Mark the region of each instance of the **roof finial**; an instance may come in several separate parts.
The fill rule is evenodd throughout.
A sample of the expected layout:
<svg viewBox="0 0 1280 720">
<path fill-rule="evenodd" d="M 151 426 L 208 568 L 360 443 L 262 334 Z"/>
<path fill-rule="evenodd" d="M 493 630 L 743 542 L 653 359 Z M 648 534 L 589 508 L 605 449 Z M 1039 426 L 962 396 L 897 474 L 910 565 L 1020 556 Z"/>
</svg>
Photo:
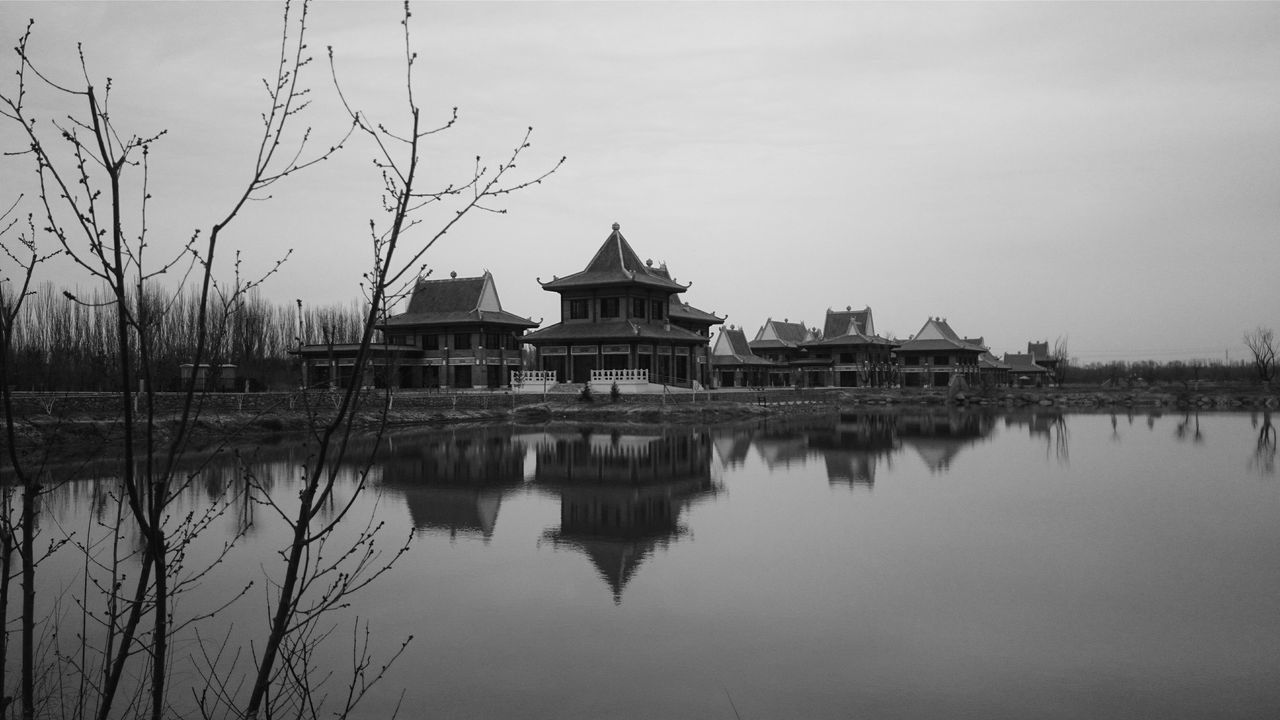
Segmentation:
<svg viewBox="0 0 1280 720">
<path fill-rule="evenodd" d="M 620 226 L 619 223 L 615 222 L 612 224 L 612 228 L 615 232 L 620 230 Z"/>
</svg>

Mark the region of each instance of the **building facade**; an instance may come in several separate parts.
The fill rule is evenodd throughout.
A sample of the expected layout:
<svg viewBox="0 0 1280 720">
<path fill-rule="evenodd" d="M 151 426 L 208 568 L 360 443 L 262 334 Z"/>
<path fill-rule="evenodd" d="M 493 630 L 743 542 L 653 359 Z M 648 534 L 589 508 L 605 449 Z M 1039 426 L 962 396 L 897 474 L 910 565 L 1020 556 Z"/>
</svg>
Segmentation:
<svg viewBox="0 0 1280 720">
<path fill-rule="evenodd" d="M 524 340 L 535 348 L 534 368 L 554 375 L 554 381 L 578 383 L 615 379 L 692 387 L 696 383 L 705 386 L 710 382 L 709 343 L 710 327 L 723 320 L 685 304 L 677 297 L 689 287 L 676 282 L 664 266 L 654 268 L 652 261 L 642 262 L 615 222 L 612 231 L 582 271 L 540 283 L 544 290 L 560 294 L 561 321 L 525 336 Z"/>
<path fill-rule="evenodd" d="M 415 283 L 406 311 L 386 319 L 377 326 L 384 340 L 370 347 L 370 357 L 362 382 L 367 385 L 406 388 L 473 389 L 506 387 L 510 382 L 510 373 L 521 368 L 523 337 L 526 330 L 538 326 L 534 321 L 509 313 L 502 308 L 493 277 L 486 271 L 482 276 L 459 278 L 454 272 L 449 279 L 432 280 L 421 278 Z M 309 387 L 340 386 L 350 383 L 358 349 L 356 344 L 321 344 L 304 345 L 298 352 L 302 359 L 304 385 Z"/>
</svg>

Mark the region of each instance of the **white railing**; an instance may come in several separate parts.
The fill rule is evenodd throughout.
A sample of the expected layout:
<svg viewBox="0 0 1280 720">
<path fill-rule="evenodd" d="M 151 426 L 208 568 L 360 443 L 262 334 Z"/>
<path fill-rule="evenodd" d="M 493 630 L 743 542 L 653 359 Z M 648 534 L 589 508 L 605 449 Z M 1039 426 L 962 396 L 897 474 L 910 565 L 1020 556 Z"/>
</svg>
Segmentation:
<svg viewBox="0 0 1280 720">
<path fill-rule="evenodd" d="M 602 382 L 632 384 L 645 384 L 649 382 L 649 371 L 645 369 L 614 369 L 612 370 L 591 370 L 591 383 Z"/>
<path fill-rule="evenodd" d="M 511 374 L 511 384 L 515 387 L 529 387 L 536 386 L 553 385 L 558 382 L 555 371 L 533 370 L 535 371 L 513 371 Z"/>
</svg>

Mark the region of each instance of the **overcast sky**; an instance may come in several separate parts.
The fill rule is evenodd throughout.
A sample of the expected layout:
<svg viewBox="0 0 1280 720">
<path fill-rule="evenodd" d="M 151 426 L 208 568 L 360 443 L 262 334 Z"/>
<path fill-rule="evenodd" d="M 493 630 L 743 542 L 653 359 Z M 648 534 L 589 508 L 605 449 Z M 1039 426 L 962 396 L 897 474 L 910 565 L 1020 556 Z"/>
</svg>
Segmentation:
<svg viewBox="0 0 1280 720">
<path fill-rule="evenodd" d="M 879 331 L 905 338 L 936 314 L 964 335 L 983 336 L 996 353 L 1024 350 L 1027 341 L 1066 337 L 1080 361 L 1243 357 L 1242 333 L 1260 324 L 1280 328 L 1280 3 L 995 4 L 761 3 L 527 3 L 416 4 L 411 28 L 420 63 L 415 92 L 427 115 L 441 120 L 457 105 L 459 126 L 435 139 L 424 179 L 437 186 L 464 178 L 476 153 L 497 162 L 534 126 L 533 144 L 521 168 L 531 173 L 569 157 L 551 181 L 506 201 L 507 215 L 477 214 L 444 239 L 427 259 L 436 277 L 493 271 L 505 309 L 550 323 L 558 320 L 557 297 L 536 283 L 581 270 L 616 222 L 641 257 L 667 262 L 690 302 L 753 334 L 768 317 L 821 325 L 827 309 L 872 307 Z M 50 78 L 76 79 L 76 42 L 81 40 L 96 83 L 113 77 L 113 117 L 118 126 L 141 134 L 168 129 L 152 155 L 150 230 L 155 243 L 173 246 L 219 219 L 251 167 L 262 88 L 278 47 L 281 6 L 271 3 L 0 3 L 0 40 L 10 49 L 33 16 L 32 52 Z M 367 222 L 380 211 L 371 147 L 358 141 L 334 160 L 276 187 L 273 201 L 255 204 L 226 235 L 228 246 L 243 249 L 246 267 L 265 269 L 289 247 L 294 255 L 265 291 L 277 301 L 317 304 L 353 299 L 368 257 Z M 322 56 L 332 44 L 348 99 L 394 127 L 404 127 L 402 42 L 395 3 L 324 3 L 311 7 L 309 80 L 316 102 L 305 119 L 321 143 L 338 138 L 344 125 Z M 0 186 L 10 196 L 31 178 L 26 158 L 0 158 Z M 12 53 L 0 64 L 0 88 L 13 90 Z M 0 126 L 3 150 L 22 146 L 13 126 Z M 85 283 L 67 271 L 55 280 Z"/>
</svg>

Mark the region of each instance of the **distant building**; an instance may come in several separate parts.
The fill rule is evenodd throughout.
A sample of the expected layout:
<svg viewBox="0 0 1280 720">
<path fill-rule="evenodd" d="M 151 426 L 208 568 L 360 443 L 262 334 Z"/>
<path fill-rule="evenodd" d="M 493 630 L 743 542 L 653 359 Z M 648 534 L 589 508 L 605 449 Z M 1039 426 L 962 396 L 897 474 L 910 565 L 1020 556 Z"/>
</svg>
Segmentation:
<svg viewBox="0 0 1280 720">
<path fill-rule="evenodd" d="M 817 340 L 819 336 L 816 330 L 808 328 L 802 323 L 792 323 L 787 319 L 779 321 L 768 318 L 749 345 L 752 352 L 773 362 L 773 366 L 769 371 L 769 386 L 789 386 L 801 382 L 802 351 L 804 344 Z"/>
<path fill-rule="evenodd" d="M 871 307 L 855 312 L 848 306 L 845 311 L 827 311 L 822 338 L 805 344 L 802 355 L 807 353 L 807 361 L 802 370 L 809 384 L 842 387 L 880 387 L 890 385 L 896 376 L 893 352 L 898 343 L 876 335 Z"/>
<path fill-rule="evenodd" d="M 1027 347 L 1027 353 L 1035 364 L 1048 370 L 1050 378 L 1057 377 L 1056 373 L 1060 360 L 1051 352 L 1048 341 L 1040 342 L 1028 342 Z"/>
<path fill-rule="evenodd" d="M 688 289 L 671 278 L 665 267 L 654 268 L 651 261 L 644 264 L 614 223 L 613 230 L 582 271 L 541 284 L 544 290 L 561 294 L 561 321 L 524 337 L 536 350 L 534 365 L 538 370 L 554 373 L 556 381 L 577 383 L 643 378 L 650 382 L 690 387 L 696 382 L 706 386 L 710 382 L 709 328 L 723 320 L 681 302 L 677 296 Z"/>
<path fill-rule="evenodd" d="M 1039 387 L 1051 382 L 1052 375 L 1050 371 L 1036 362 L 1034 354 L 1030 353 L 1023 354 L 1005 353 L 1003 359 L 1004 363 L 1008 365 L 1012 384 L 1019 386 L 1035 386 Z"/>
<path fill-rule="evenodd" d="M 482 276 L 433 280 L 418 279 L 405 312 L 388 318 L 377 326 L 385 340 L 372 345 L 363 383 L 380 387 L 389 384 L 402 388 L 497 388 L 509 384 L 510 371 L 520 370 L 524 330 L 538 326 L 536 322 L 503 310 L 493 277 L 487 270 Z M 302 346 L 298 352 L 302 357 L 304 386 L 343 386 L 350 381 L 359 345 L 322 343 Z"/>
<path fill-rule="evenodd" d="M 716 387 L 726 388 L 739 387 L 762 387 L 768 385 L 770 369 L 774 367 L 774 362 L 754 354 L 742 328 L 731 327 L 719 330 L 711 351 L 711 362 L 714 374 L 713 382 Z"/>
<path fill-rule="evenodd" d="M 962 380 L 968 383 L 977 383 L 979 379 L 979 359 L 986 348 L 967 342 L 956 333 L 942 317 L 930 317 L 917 333 L 897 348 L 898 369 L 902 387 L 946 387 L 954 380 Z"/>
</svg>

